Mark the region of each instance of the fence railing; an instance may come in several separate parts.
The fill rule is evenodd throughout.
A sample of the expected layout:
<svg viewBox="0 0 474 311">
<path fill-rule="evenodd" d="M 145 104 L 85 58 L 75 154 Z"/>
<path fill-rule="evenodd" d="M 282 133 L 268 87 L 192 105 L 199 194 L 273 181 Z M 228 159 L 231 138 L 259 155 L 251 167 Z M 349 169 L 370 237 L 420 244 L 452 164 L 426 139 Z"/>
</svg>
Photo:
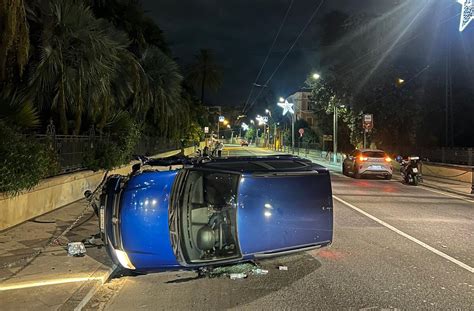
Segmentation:
<svg viewBox="0 0 474 311">
<path fill-rule="evenodd" d="M 84 164 L 84 157 L 94 149 L 98 144 L 107 143 L 110 141 L 111 137 L 106 135 L 102 136 L 82 135 L 36 135 L 36 139 L 53 150 L 57 154 L 60 168 L 60 173 L 65 173 L 85 169 Z M 148 156 L 172 150 L 176 150 L 182 148 L 190 146 L 191 144 L 172 141 L 169 141 L 163 138 L 153 138 L 147 137 L 141 139 L 135 148 L 134 154 Z"/>
</svg>

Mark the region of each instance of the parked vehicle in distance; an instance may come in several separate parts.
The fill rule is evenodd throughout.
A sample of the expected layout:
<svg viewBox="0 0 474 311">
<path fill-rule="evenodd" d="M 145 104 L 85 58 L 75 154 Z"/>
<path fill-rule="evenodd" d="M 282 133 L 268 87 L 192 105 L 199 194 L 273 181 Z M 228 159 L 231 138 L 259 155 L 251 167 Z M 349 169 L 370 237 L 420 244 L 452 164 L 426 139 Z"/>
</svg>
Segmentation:
<svg viewBox="0 0 474 311">
<path fill-rule="evenodd" d="M 381 176 L 388 180 L 392 179 L 393 169 L 392 160 L 383 150 L 367 149 L 357 149 L 344 159 L 342 166 L 342 171 L 345 176 L 351 175 L 356 178 L 360 178 L 364 176 Z"/>
<path fill-rule="evenodd" d="M 102 238 L 113 261 L 124 268 L 143 273 L 177 269 L 193 269 L 288 254 L 330 245 L 333 238 L 333 206 L 330 176 L 327 169 L 308 160 L 288 155 L 282 156 L 186 159 L 176 158 L 152 160 L 128 176 L 116 175 L 110 176 L 104 185 L 100 196 L 99 223 Z M 167 166 L 182 163 L 183 169 L 159 171 L 155 165 Z"/>
<path fill-rule="evenodd" d="M 241 146 L 247 146 L 248 148 L 249 144 L 247 140 L 241 140 L 240 142 Z"/>
</svg>

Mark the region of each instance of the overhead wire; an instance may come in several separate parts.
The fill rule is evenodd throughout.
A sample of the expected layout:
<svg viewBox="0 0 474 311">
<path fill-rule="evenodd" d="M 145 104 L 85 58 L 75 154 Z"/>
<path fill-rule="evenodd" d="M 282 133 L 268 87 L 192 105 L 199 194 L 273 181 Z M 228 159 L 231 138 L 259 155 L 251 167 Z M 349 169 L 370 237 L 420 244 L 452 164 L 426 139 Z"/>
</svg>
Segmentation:
<svg viewBox="0 0 474 311">
<path fill-rule="evenodd" d="M 281 66 L 285 61 L 288 56 L 292 51 L 294 47 L 304 33 L 308 27 L 312 22 L 314 18 L 319 11 L 325 1 L 326 0 L 321 0 L 321 1 L 318 6 L 314 9 L 308 20 L 294 41 L 280 61 L 270 76 L 264 84 L 264 85 L 268 85 L 278 71 Z M 262 88 L 255 99 L 252 102 L 249 106 L 248 109 L 250 109 L 260 97 L 263 92 L 264 88 Z"/>
<path fill-rule="evenodd" d="M 269 49 L 262 65 L 255 79 L 254 85 L 253 83 L 250 90 L 250 91 L 243 109 L 244 112 L 245 110 L 251 97 L 255 84 L 257 84 L 259 79 L 268 60 L 278 39 L 282 29 L 290 12 L 294 2 L 294 0 L 291 0 L 291 1 L 286 11 L 286 12 L 277 32 Z"/>
</svg>

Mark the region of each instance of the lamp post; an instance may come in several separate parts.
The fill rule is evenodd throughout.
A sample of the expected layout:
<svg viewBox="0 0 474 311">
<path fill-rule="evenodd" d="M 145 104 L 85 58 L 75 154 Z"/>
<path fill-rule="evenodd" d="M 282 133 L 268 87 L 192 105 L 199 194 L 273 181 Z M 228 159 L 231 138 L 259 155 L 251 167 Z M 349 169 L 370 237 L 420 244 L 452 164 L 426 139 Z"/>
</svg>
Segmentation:
<svg viewBox="0 0 474 311">
<path fill-rule="evenodd" d="M 333 158 L 336 165 L 337 163 L 337 142 L 338 124 L 337 105 L 334 105 L 333 127 Z"/>
<path fill-rule="evenodd" d="M 336 164 L 337 164 L 337 160 L 338 142 L 338 108 L 344 108 L 345 106 L 346 105 L 341 105 L 339 106 L 335 104 L 334 103 L 334 107 L 333 132 L 333 153 L 334 151 L 333 159 Z"/>
<path fill-rule="evenodd" d="M 256 131 L 256 128 L 254 120 L 250 120 L 250 123 L 254 125 Z M 256 140 L 255 142 L 255 147 L 256 145 Z"/>
<path fill-rule="evenodd" d="M 273 142 L 273 143 L 275 151 L 276 149 L 276 133 L 277 131 L 276 126 L 277 126 L 272 116 L 271 110 L 267 109 L 265 111 L 269 116 L 273 122 L 274 124 Z M 268 132 L 268 141 L 270 144 L 269 134 Z"/>
<path fill-rule="evenodd" d="M 285 115 L 289 112 L 291 115 L 292 133 L 291 137 L 292 147 L 292 153 L 294 153 L 294 130 L 295 116 L 295 112 L 293 108 L 294 104 L 293 103 L 289 103 L 288 100 L 286 100 L 282 98 L 280 98 L 280 101 L 277 105 L 283 108 L 283 115 Z M 283 99 L 283 103 L 282 101 Z"/>
</svg>

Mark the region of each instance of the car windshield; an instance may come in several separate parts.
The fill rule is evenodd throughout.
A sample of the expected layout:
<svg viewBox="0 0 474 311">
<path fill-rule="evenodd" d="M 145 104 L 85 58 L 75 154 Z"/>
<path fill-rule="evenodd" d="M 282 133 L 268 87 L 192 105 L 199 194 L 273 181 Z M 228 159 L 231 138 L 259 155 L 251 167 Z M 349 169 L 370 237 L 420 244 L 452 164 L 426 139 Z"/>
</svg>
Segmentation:
<svg viewBox="0 0 474 311">
<path fill-rule="evenodd" d="M 237 240 L 236 225 L 237 190 L 239 175 L 208 170 L 189 170 L 186 175 L 178 203 L 176 207 L 179 214 L 179 246 L 186 264 L 200 263 L 211 261 L 220 261 L 240 257 Z"/>
<path fill-rule="evenodd" d="M 385 158 L 386 156 L 384 152 L 380 151 L 367 151 L 363 152 L 363 154 L 364 157 L 373 158 Z"/>
</svg>

